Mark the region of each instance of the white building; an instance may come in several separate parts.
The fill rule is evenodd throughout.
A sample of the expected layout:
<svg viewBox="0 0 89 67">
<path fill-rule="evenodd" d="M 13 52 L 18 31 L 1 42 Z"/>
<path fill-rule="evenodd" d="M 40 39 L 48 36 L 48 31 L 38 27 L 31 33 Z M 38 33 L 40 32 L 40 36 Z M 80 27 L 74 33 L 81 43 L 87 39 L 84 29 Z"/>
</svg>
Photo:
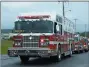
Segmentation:
<svg viewBox="0 0 89 67">
<path fill-rule="evenodd" d="M 10 39 L 10 37 L 9 33 L 2 33 L 1 35 L 1 39 Z"/>
</svg>

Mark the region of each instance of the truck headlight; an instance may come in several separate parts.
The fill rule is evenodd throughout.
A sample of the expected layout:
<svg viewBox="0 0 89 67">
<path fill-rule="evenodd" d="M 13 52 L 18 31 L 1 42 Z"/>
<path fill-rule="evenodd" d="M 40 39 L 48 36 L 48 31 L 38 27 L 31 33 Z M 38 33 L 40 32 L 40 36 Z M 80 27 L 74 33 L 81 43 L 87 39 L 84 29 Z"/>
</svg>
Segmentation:
<svg viewBox="0 0 89 67">
<path fill-rule="evenodd" d="M 40 41 L 40 45 L 43 46 L 48 46 L 49 42 L 49 40 L 47 39 L 41 39 Z"/>
<path fill-rule="evenodd" d="M 13 45 L 17 46 L 19 44 L 16 43 Z"/>
<path fill-rule="evenodd" d="M 76 47 L 75 50 L 77 50 Z"/>
<path fill-rule="evenodd" d="M 16 46 L 20 46 L 22 44 L 19 42 L 14 44 Z"/>
<path fill-rule="evenodd" d="M 86 45 L 83 46 L 86 47 Z"/>
</svg>

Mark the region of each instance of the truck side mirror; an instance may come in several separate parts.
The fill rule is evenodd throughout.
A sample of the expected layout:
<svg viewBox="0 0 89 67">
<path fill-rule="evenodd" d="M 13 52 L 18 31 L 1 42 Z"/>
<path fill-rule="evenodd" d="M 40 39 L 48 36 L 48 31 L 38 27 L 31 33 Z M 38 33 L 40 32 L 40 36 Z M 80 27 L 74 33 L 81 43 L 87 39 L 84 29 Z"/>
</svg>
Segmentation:
<svg viewBox="0 0 89 67">
<path fill-rule="evenodd" d="M 56 33 L 57 32 L 56 27 L 57 23 L 55 21 L 54 26 L 54 33 Z"/>
</svg>

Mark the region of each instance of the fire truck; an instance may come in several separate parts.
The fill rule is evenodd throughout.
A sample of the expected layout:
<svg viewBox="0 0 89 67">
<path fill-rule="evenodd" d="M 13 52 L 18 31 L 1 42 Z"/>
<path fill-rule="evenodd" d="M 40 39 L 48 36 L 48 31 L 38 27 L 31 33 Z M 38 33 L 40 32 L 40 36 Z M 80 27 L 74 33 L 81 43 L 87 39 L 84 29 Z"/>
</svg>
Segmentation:
<svg viewBox="0 0 89 67">
<path fill-rule="evenodd" d="M 63 56 L 71 56 L 72 54 L 72 43 L 74 40 L 74 26 L 73 22 L 66 18 L 65 17 L 65 21 L 64 22 L 64 18 L 58 14 L 47 14 L 41 13 L 43 14 L 37 14 L 37 13 L 33 15 L 31 13 L 29 14 L 25 14 L 18 16 L 16 21 L 15 22 L 14 31 L 13 29 L 12 37 L 13 43 L 13 47 L 9 48 L 8 49 L 8 55 L 11 57 L 20 57 L 21 61 L 22 62 L 24 63 L 28 61 L 30 59 L 28 58 L 35 57 L 44 57 L 53 58 L 57 61 L 60 61 Z"/>
<path fill-rule="evenodd" d="M 83 45 L 81 41 L 82 37 L 78 34 L 76 34 L 74 38 L 74 53 L 78 53 L 83 52 Z"/>
<path fill-rule="evenodd" d="M 76 53 L 85 52 L 83 51 L 87 52 L 88 50 L 88 39 L 85 37 L 81 36 L 77 34 L 76 34 L 74 38 L 74 51 L 72 51 Z"/>
<path fill-rule="evenodd" d="M 88 39 L 88 52 L 89 50 L 89 37 Z"/>
<path fill-rule="evenodd" d="M 83 45 L 83 48 L 85 52 L 88 52 L 88 38 L 87 37 L 83 37 L 83 39 L 81 41 Z"/>
</svg>

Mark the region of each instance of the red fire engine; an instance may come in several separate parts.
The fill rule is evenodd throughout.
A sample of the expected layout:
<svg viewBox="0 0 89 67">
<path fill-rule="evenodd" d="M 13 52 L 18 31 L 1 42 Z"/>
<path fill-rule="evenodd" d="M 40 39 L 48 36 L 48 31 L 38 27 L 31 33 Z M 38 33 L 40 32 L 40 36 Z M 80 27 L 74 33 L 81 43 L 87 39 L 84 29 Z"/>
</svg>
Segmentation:
<svg viewBox="0 0 89 67">
<path fill-rule="evenodd" d="M 83 50 L 86 52 L 88 52 L 88 38 L 87 37 L 83 37 L 81 41 L 81 42 L 83 45 Z"/>
<path fill-rule="evenodd" d="M 74 51 L 72 52 L 78 52 L 76 53 L 85 52 L 83 51 L 87 52 L 88 50 L 88 39 L 77 34 L 76 34 L 74 38 Z"/>
<path fill-rule="evenodd" d="M 88 52 L 89 50 L 89 38 L 87 38 L 88 40 Z"/>
<path fill-rule="evenodd" d="M 42 14 L 40 15 L 33 15 L 19 16 L 17 21 L 15 23 L 15 27 L 12 34 L 13 38 L 12 36 L 13 42 L 13 47 L 8 49 L 8 55 L 11 57 L 19 56 L 22 62 L 26 62 L 28 61 L 30 57 L 44 57 L 55 58 L 55 60 L 60 61 L 62 56 L 71 56 L 72 54 L 72 42 L 74 41 L 73 37 L 74 39 L 74 25 L 71 21 L 66 18 L 65 17 L 65 22 L 63 18 L 64 17 L 59 16 L 61 15 L 56 14 L 52 16 L 50 15 L 46 15 Z"/>
</svg>

